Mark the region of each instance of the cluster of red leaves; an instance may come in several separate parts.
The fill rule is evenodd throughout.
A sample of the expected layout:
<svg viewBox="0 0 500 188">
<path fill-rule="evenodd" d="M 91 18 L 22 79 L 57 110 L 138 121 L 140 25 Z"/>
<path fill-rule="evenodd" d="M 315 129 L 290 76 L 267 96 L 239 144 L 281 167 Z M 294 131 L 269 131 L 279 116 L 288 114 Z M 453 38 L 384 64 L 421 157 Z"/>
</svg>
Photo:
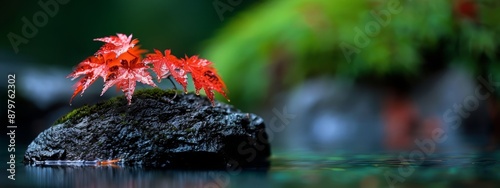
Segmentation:
<svg viewBox="0 0 500 188">
<path fill-rule="evenodd" d="M 117 36 L 112 36 L 94 39 L 94 41 L 100 41 L 105 43 L 94 55 L 81 62 L 76 68 L 68 77 L 74 79 L 83 76 L 74 86 L 75 89 L 70 101 L 79 93 L 83 94 L 86 89 L 100 77 L 104 79 L 105 83 L 101 95 L 111 87 L 115 86 L 123 91 L 130 105 L 137 81 L 157 88 L 148 70 L 151 69 L 156 73 L 158 82 L 165 78 L 172 76 L 183 88 L 187 93 L 187 75 L 191 74 L 197 95 L 201 89 L 204 89 L 207 96 L 214 105 L 214 90 L 220 93 L 227 99 L 226 92 L 226 87 L 224 83 L 218 75 L 211 62 L 205 59 L 198 58 L 198 56 L 186 57 L 180 59 L 170 53 L 170 50 L 165 50 L 164 54 L 155 49 L 155 53 L 147 54 L 143 60 L 142 55 L 146 52 L 135 45 L 139 42 L 136 38 L 132 40 L 132 35 L 128 36 L 118 33 Z"/>
</svg>

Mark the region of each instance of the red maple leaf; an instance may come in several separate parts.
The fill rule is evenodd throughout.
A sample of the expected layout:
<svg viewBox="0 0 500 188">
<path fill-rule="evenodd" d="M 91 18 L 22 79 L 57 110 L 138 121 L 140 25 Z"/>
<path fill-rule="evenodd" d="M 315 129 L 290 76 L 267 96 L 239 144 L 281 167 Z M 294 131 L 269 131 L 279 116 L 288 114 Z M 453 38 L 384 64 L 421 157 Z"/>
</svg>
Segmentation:
<svg viewBox="0 0 500 188">
<path fill-rule="evenodd" d="M 103 45 L 96 53 L 96 55 L 102 54 L 115 53 L 117 57 L 126 52 L 130 49 L 134 47 L 139 41 L 136 39 L 132 40 L 132 34 L 128 36 L 124 34 L 117 33 L 117 36 L 112 36 L 94 39 L 94 41 L 99 41 L 107 43 Z"/>
<path fill-rule="evenodd" d="M 96 41 L 106 42 L 94 55 L 81 62 L 73 72 L 68 77 L 74 79 L 83 76 L 75 85 L 75 89 L 70 101 L 79 93 L 83 93 L 97 78 L 102 77 L 105 81 L 104 87 L 101 94 L 102 95 L 111 87 L 115 85 L 125 93 L 129 106 L 136 86 L 136 82 L 140 82 L 151 86 L 156 87 L 148 70 L 151 68 L 157 75 L 158 81 L 171 75 L 180 84 L 187 93 L 187 74 L 191 73 L 196 91 L 197 95 L 201 89 L 204 89 L 207 96 L 214 106 L 214 90 L 222 94 L 229 101 L 226 94 L 226 86 L 213 67 L 211 62 L 205 59 L 201 59 L 197 56 L 187 57 L 183 59 L 179 59 L 171 54 L 171 50 L 165 50 L 163 55 L 159 50 L 155 50 L 155 53 L 148 54 L 146 58 L 141 61 L 142 55 L 145 51 L 136 46 L 138 39 L 132 39 L 132 35 L 128 36 L 118 33 L 117 36 L 112 36 L 94 39 Z"/>
<path fill-rule="evenodd" d="M 183 69 L 182 64 L 183 62 L 173 55 L 172 56 L 170 50 L 164 50 L 165 56 L 160 51 L 155 49 L 155 53 L 147 54 L 147 56 L 144 60 L 145 64 L 153 64 L 153 70 L 156 74 L 159 82 L 162 78 L 166 78 L 171 75 L 179 84 L 181 84 L 185 92 L 187 92 L 187 72 Z"/>
<path fill-rule="evenodd" d="M 106 77 L 108 67 L 102 55 L 98 56 L 93 56 L 88 58 L 80 63 L 77 67 L 68 77 L 69 79 L 71 76 L 72 80 L 73 80 L 81 76 L 85 76 L 79 80 L 74 86 L 75 90 L 70 100 L 70 103 L 77 94 L 81 92 L 82 96 L 84 92 L 88 87 L 88 86 L 95 82 L 98 77 Z"/>
<path fill-rule="evenodd" d="M 134 48 L 121 55 L 116 59 L 120 61 L 120 64 L 112 66 L 108 69 L 108 73 L 105 78 L 105 82 L 104 87 L 102 91 L 101 96 L 111 87 L 115 85 L 124 92 L 130 106 L 131 103 L 132 95 L 135 90 L 136 82 L 140 82 L 151 86 L 156 87 L 156 85 L 152 80 L 152 78 L 148 71 L 150 67 L 142 62 L 140 59 L 140 55 L 144 51 L 135 46 Z"/>
<path fill-rule="evenodd" d="M 106 53 L 96 53 L 97 55 L 88 58 L 79 64 L 75 70 L 68 76 L 74 79 L 83 76 L 75 85 L 75 90 L 70 101 L 79 93 L 83 94 L 86 89 L 100 77 L 101 77 L 106 81 L 101 95 L 111 87 L 115 85 L 124 92 L 130 105 L 132 96 L 135 89 L 136 81 L 156 87 L 156 85 L 152 82 L 152 78 L 147 70 L 149 67 L 140 61 L 141 56 L 145 51 L 136 46 L 129 49 L 124 53 L 116 57 L 114 52 Z"/>
<path fill-rule="evenodd" d="M 191 74 L 194 83 L 196 95 L 200 93 L 198 92 L 203 88 L 207 96 L 214 106 L 214 95 L 213 90 L 217 91 L 225 97 L 229 101 L 225 92 L 226 91 L 226 87 L 224 83 L 219 76 L 216 71 L 213 67 L 211 62 L 205 59 L 198 58 L 198 56 L 194 56 L 188 58 L 187 56 L 182 60 L 184 69 Z"/>
</svg>

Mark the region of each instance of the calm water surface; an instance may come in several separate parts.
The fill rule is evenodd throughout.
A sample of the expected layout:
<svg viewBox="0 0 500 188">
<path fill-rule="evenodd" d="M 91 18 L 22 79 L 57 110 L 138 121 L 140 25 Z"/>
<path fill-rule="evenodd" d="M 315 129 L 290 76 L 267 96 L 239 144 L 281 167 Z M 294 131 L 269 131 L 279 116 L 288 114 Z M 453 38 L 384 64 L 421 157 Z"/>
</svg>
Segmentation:
<svg viewBox="0 0 500 188">
<path fill-rule="evenodd" d="M 372 154 L 330 155 L 308 154 L 276 153 L 271 159 L 271 166 L 269 170 L 221 171 L 204 171 L 194 170 L 190 171 L 165 169 L 146 169 L 139 167 L 109 166 L 26 166 L 18 164 L 16 174 L 16 181 L 7 181 L 7 187 L 360 187 L 388 187 L 392 184 L 396 187 L 500 187 L 500 153 L 459 155 L 455 154 L 427 156 L 422 160 L 399 160 L 399 154 Z M 409 154 L 401 155 L 407 158 Z M 2 183 L 7 179 L 3 178 Z"/>
</svg>

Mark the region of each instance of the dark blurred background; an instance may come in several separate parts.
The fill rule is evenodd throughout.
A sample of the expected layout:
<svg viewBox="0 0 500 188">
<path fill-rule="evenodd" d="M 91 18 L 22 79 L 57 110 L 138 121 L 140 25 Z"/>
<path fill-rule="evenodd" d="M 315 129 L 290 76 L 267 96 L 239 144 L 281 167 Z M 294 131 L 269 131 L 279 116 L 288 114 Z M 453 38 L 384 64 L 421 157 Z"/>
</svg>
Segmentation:
<svg viewBox="0 0 500 188">
<path fill-rule="evenodd" d="M 417 141 L 428 140 L 438 133 L 444 133 L 447 139 L 438 145 L 435 151 L 452 152 L 490 151 L 498 149 L 500 140 L 499 101 L 500 71 L 499 2 L 492 0 L 425 0 L 415 1 L 351 0 L 201 1 L 130 1 L 115 1 L 42 0 L 38 1 L 2 1 L 0 16 L 3 37 L 0 41 L 0 72 L 5 81 L 0 81 L 0 87 L 7 89 L 7 74 L 16 74 L 16 106 L 17 142 L 21 151 L 42 131 L 51 126 L 57 118 L 84 104 L 92 104 L 123 93 L 110 91 L 100 98 L 101 80 L 92 85 L 82 97 L 77 96 L 69 106 L 73 82 L 66 77 L 78 63 L 94 53 L 102 44 L 91 39 L 122 33 L 133 35 L 144 49 L 171 49 L 174 55 L 179 56 L 199 54 L 213 62 L 227 85 L 231 104 L 245 111 L 258 114 L 266 120 L 274 151 L 315 152 L 371 152 L 411 150 L 418 147 Z M 28 37 L 22 31 L 26 24 L 23 18 L 39 25 Z M 13 36 L 17 34 L 16 42 L 20 42 L 17 53 L 10 40 Z M 57 9 L 51 4 L 48 12 L 43 8 L 48 2 L 57 4 Z M 162 83 L 161 88 L 172 87 L 167 83 Z M 3 133 L 1 142 L 8 141 Z M 8 100 L 4 94 L 0 100 Z M 138 88 L 149 88 L 140 84 Z M 0 110 L 6 111 L 7 104 Z"/>
</svg>

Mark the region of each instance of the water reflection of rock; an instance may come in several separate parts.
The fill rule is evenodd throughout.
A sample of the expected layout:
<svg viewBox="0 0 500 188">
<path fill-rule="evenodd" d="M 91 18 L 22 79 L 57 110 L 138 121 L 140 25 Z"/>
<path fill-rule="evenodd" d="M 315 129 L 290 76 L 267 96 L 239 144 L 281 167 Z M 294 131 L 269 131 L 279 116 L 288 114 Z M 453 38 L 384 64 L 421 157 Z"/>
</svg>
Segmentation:
<svg viewBox="0 0 500 188">
<path fill-rule="evenodd" d="M 31 182 L 25 182 L 28 187 L 31 185 L 39 187 L 229 187 L 234 181 L 243 182 L 251 182 L 255 185 L 264 184 L 263 180 L 266 175 L 266 171 L 252 172 L 244 172 L 234 175 L 224 171 L 189 171 L 145 169 L 137 167 L 113 167 L 109 166 L 93 167 L 67 167 L 39 167 L 25 166 L 26 177 L 30 177 Z"/>
<path fill-rule="evenodd" d="M 476 77 L 462 69 L 449 69 L 400 87 L 407 87 L 406 91 L 401 92 L 398 85 L 388 87 L 377 85 L 357 83 L 339 78 L 322 78 L 310 80 L 285 97 L 285 101 L 274 106 L 280 110 L 283 105 L 288 109 L 289 113 L 295 115 L 295 119 L 285 126 L 284 130 L 273 133 L 276 149 L 330 152 L 346 151 L 351 152 L 363 152 L 411 150 L 420 147 L 416 142 L 424 143 L 425 139 L 432 139 L 434 135 L 440 133 L 444 140 L 432 151 L 455 152 L 465 152 L 475 150 L 491 149 L 492 131 L 494 127 L 488 106 L 488 100 L 477 100 L 477 107 L 472 100 L 478 87 L 482 84 Z M 270 113 L 267 118 L 269 127 L 275 126 L 269 122 L 276 114 Z M 467 117 L 461 117 L 459 109 L 466 110 Z M 490 92 L 482 87 L 481 94 Z M 434 148 L 430 145 L 421 144 L 429 148 Z M 483 76 L 487 81 L 489 76 Z M 278 121 L 278 125 L 284 124 Z"/>
</svg>

